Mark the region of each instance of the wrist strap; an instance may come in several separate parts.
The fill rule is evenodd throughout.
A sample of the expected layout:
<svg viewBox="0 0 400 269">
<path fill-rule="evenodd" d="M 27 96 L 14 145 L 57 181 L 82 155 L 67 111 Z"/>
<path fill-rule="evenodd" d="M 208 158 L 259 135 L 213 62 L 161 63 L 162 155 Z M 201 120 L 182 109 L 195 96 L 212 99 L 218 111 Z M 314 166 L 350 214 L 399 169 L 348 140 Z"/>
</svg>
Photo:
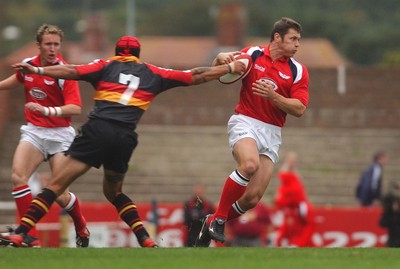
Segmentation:
<svg viewBox="0 0 400 269">
<path fill-rule="evenodd" d="M 59 107 L 44 107 L 44 115 L 47 116 L 58 116 L 58 117 L 62 116 L 62 109 Z"/>
<path fill-rule="evenodd" d="M 44 73 L 44 68 L 42 67 L 35 67 L 34 72 L 36 74 L 43 75 Z"/>
</svg>

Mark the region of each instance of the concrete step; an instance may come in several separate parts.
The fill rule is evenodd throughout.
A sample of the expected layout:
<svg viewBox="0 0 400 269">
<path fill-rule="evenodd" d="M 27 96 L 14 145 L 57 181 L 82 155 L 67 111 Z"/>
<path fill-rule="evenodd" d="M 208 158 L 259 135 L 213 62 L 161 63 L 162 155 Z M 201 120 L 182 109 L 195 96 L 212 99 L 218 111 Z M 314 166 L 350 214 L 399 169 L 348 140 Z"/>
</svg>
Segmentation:
<svg viewBox="0 0 400 269">
<path fill-rule="evenodd" d="M 136 201 L 144 202 L 156 199 L 161 202 L 179 202 L 184 200 L 190 195 L 192 186 L 197 183 L 202 183 L 207 186 L 208 197 L 214 202 L 218 202 L 221 188 L 227 176 L 234 170 L 236 165 L 228 148 L 225 126 L 184 126 L 142 125 L 138 128 L 139 138 L 139 144 L 132 157 L 129 170 L 124 183 L 124 191 Z M 269 187 L 264 198 L 267 203 L 271 202 L 279 183 L 276 173 L 285 155 L 290 151 L 296 151 L 300 157 L 298 170 L 306 187 L 310 200 L 314 203 L 320 205 L 355 205 L 354 190 L 361 172 L 371 161 L 371 157 L 377 149 L 386 149 L 391 157 L 390 163 L 385 169 L 385 184 L 390 180 L 397 180 L 399 172 L 400 130 L 388 129 L 338 129 L 296 128 L 286 127 L 283 132 L 283 145 L 281 149 L 281 160 L 276 169 Z M 102 192 L 102 169 L 92 169 L 78 179 L 71 186 L 71 191 L 75 192 L 82 201 L 105 201 Z M 0 156 L 1 167 L 0 192 L 2 200 L 11 200 L 11 184 L 9 179 L 10 173 L 11 157 L 19 138 L 19 125 L 10 128 L 7 142 L 3 142 L 3 149 Z M 43 164 L 41 170 L 49 169 L 47 164 Z"/>
</svg>

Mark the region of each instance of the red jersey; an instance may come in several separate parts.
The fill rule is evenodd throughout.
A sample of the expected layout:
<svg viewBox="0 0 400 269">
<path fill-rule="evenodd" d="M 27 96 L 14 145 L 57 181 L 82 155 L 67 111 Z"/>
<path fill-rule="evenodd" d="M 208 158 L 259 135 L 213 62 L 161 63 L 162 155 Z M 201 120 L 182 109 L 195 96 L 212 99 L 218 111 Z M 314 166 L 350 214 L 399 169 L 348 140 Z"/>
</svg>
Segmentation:
<svg viewBox="0 0 400 269">
<path fill-rule="evenodd" d="M 313 208 L 311 204 L 307 201 L 302 201 L 295 207 L 286 207 L 282 209 L 284 215 L 284 219 L 282 225 L 278 228 L 276 242 L 277 240 L 277 246 L 284 246 L 284 243 L 288 244 L 288 246 L 307 247 L 313 247 L 314 245 L 312 239 L 316 226 L 315 217 L 315 213 Z"/>
<path fill-rule="evenodd" d="M 277 239 L 277 245 L 282 246 L 285 239 L 289 245 L 300 247 L 309 247 L 313 246 L 312 240 L 312 236 L 315 231 L 315 213 L 312 204 L 308 200 L 305 190 L 298 175 L 292 171 L 280 171 L 278 174 L 281 183 L 277 190 L 277 194 L 275 198 L 275 202 L 277 209 L 282 210 L 284 215 L 283 224 L 278 228 Z"/>
<path fill-rule="evenodd" d="M 252 90 L 252 83 L 260 79 L 267 79 L 271 81 L 275 84 L 277 93 L 287 98 L 295 98 L 301 101 L 304 105 L 308 106 L 309 92 L 308 94 L 309 77 L 307 68 L 292 58 L 281 58 L 275 61 L 272 61 L 269 50 L 269 46 L 261 47 L 246 47 L 241 51 L 252 56 L 253 61 L 253 65 L 248 75 L 242 81 L 242 86 L 240 92 L 240 98 L 238 104 L 236 105 L 235 112 L 241 114 L 257 119 L 263 122 L 281 127 L 284 125 L 287 113 L 280 109 L 272 102 L 254 94 Z"/>
<path fill-rule="evenodd" d="M 192 84 L 192 74 L 190 70 L 186 71 L 167 69 L 144 63 L 139 63 L 133 60 L 125 59 L 119 60 L 97 60 L 89 64 L 75 66 L 80 76 L 79 80 L 84 80 L 90 82 L 94 87 L 96 91 L 94 97 L 95 105 L 89 116 L 91 118 L 100 118 L 106 120 L 110 120 L 126 124 L 134 129 L 142 115 L 148 108 L 151 103 L 158 94 L 171 88 L 182 86 L 187 86 Z"/>
<path fill-rule="evenodd" d="M 73 104 L 81 106 L 81 100 L 78 82 L 70 80 L 56 79 L 41 75 L 35 74 L 24 74 L 18 71 L 16 74 L 17 79 L 24 84 L 26 102 L 34 102 L 46 107 L 57 107 L 69 104 Z M 62 127 L 67 127 L 71 125 L 71 117 L 43 116 L 37 113 L 33 113 L 25 108 L 25 117 L 26 121 L 31 123 L 36 126 L 49 128 Z M 32 58 L 28 58 L 23 61 L 35 66 L 41 66 L 39 55 Z M 55 65 L 63 64 L 67 63 L 63 59 L 58 59 Z"/>
</svg>

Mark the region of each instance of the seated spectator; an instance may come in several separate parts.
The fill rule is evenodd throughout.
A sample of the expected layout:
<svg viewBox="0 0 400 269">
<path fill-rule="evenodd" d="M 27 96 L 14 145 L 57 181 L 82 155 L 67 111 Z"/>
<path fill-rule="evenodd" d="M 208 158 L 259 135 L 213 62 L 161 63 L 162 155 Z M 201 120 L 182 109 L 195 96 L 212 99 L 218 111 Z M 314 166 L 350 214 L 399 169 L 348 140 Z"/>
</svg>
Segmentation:
<svg viewBox="0 0 400 269">
<path fill-rule="evenodd" d="M 212 203 L 205 198 L 205 189 L 204 185 L 198 184 L 193 187 L 193 193 L 191 198 L 184 203 L 184 223 L 187 228 L 187 235 L 185 243 L 185 246 L 189 247 L 193 247 L 195 243 L 198 234 L 202 226 L 202 219 L 207 215 L 213 213 L 215 209 Z"/>
<path fill-rule="evenodd" d="M 388 235 L 387 247 L 395 247 L 397 248 L 400 247 L 400 185 L 396 182 L 392 181 L 389 186 L 389 190 L 382 198 L 382 205 L 383 209 L 379 224 L 383 227 L 387 229 Z"/>
<path fill-rule="evenodd" d="M 227 233 L 228 241 L 227 245 L 231 246 L 254 247 L 258 247 L 267 246 L 269 243 L 268 237 L 272 228 L 270 217 L 270 214 L 266 205 L 262 201 L 261 200 L 256 206 L 239 217 L 227 222 Z"/>
</svg>

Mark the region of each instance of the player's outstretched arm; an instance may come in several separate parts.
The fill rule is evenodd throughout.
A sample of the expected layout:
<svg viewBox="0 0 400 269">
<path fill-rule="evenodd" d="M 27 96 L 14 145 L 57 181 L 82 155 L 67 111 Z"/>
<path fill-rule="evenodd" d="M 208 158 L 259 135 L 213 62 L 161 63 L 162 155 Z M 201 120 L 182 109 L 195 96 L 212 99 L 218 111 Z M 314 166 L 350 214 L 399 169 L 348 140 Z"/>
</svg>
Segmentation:
<svg viewBox="0 0 400 269">
<path fill-rule="evenodd" d="M 245 70 L 245 64 L 240 61 L 234 61 L 228 64 L 227 64 L 209 67 L 197 67 L 192 69 L 191 71 L 193 75 L 192 82 L 192 84 L 199 84 L 207 82 L 213 80 L 217 79 L 222 76 L 228 73 L 233 73 L 240 74 L 244 72 Z"/>
<path fill-rule="evenodd" d="M 19 82 L 16 76 L 16 74 L 14 74 L 9 77 L 1 81 L 0 82 L 0 90 L 9 90 L 17 88 L 23 83 Z"/>
<path fill-rule="evenodd" d="M 60 78 L 64 79 L 75 80 L 79 79 L 79 75 L 77 71 L 74 66 L 75 65 L 60 65 L 41 67 L 36 67 L 26 63 L 18 63 L 11 66 L 17 71 L 21 71 L 27 74 L 36 74 L 43 75 L 55 78 Z"/>
</svg>

